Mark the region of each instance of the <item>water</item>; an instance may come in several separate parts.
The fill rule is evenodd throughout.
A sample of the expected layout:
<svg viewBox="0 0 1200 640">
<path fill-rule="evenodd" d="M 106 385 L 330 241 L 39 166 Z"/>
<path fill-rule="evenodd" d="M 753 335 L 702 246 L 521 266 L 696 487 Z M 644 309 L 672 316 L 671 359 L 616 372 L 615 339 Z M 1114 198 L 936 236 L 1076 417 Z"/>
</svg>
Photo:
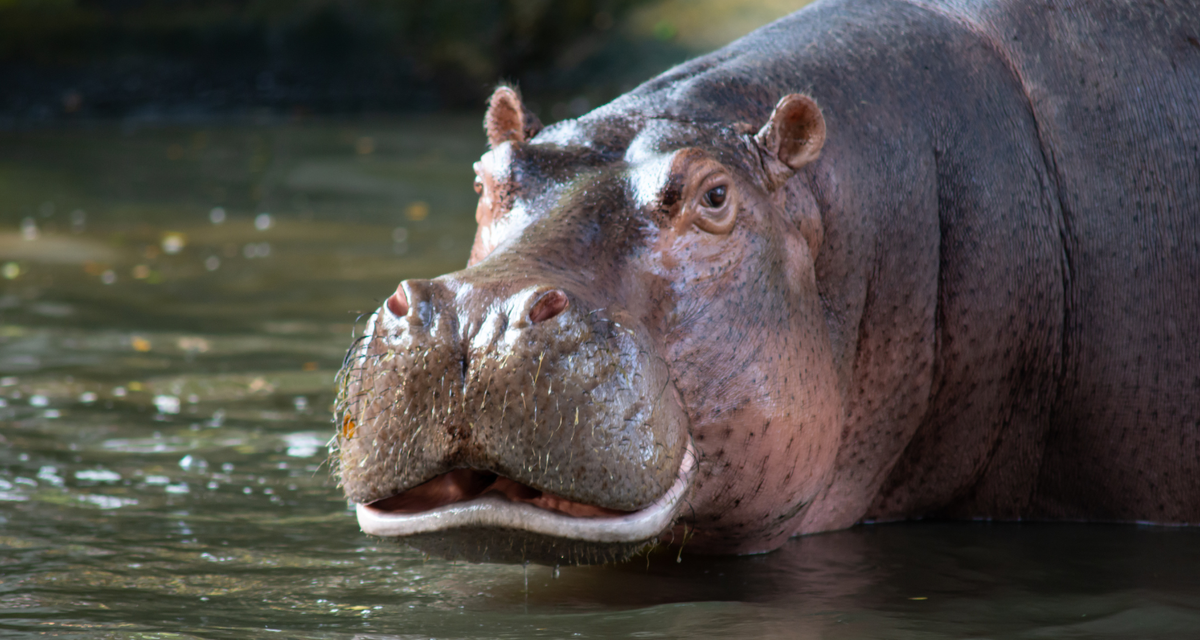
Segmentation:
<svg viewBox="0 0 1200 640">
<path fill-rule="evenodd" d="M 464 264 L 473 231 L 472 163 L 484 146 L 477 117 L 341 123 L 306 122 L 178 127 L 117 125 L 0 135 L 0 637 L 121 638 L 491 638 L 716 637 L 865 638 L 1193 638 L 1200 626 L 1200 531 L 1131 526 L 938 523 L 873 526 L 792 541 L 777 553 L 745 558 L 702 558 L 664 553 L 616 567 L 591 568 L 452 564 L 361 535 L 324 464 L 334 377 L 359 315 L 372 309 L 405 277 L 436 275 Z"/>
</svg>

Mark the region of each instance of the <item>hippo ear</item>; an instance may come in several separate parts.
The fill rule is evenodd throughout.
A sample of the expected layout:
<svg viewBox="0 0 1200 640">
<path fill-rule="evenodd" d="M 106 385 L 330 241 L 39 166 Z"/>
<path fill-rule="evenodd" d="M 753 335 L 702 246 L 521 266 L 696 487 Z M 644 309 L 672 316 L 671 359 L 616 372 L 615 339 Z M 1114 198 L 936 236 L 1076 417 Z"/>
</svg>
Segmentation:
<svg viewBox="0 0 1200 640">
<path fill-rule="evenodd" d="M 514 88 L 502 85 L 497 88 L 489 99 L 489 104 L 484 123 L 490 145 L 493 149 L 508 141 L 520 143 L 529 140 L 543 128 L 537 116 L 525 107 L 518 93 Z"/>
<path fill-rule="evenodd" d="M 789 94 L 779 101 L 767 122 L 754 137 L 762 154 L 771 189 L 779 188 L 797 170 L 818 158 L 824 143 L 826 131 L 823 115 L 813 99 L 801 94 Z"/>
</svg>

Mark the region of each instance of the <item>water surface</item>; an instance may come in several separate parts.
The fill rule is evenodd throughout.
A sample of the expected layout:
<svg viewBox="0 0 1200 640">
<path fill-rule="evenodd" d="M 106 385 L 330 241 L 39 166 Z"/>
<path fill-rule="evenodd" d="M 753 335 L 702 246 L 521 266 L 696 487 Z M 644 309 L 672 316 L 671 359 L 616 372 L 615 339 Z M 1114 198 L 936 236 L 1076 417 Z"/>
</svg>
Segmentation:
<svg viewBox="0 0 1200 640">
<path fill-rule="evenodd" d="M 361 535 L 324 462 L 335 374 L 361 314 L 370 312 L 403 278 L 434 276 L 465 264 L 473 229 L 472 163 L 485 145 L 476 116 L 395 120 L 194 126 L 96 125 L 84 128 L 0 133 L 0 636 L 84 638 L 603 638 L 607 637 L 972 638 L 1195 638 L 1200 631 L 1200 533 L 1192 529 L 1104 525 L 929 523 L 876 526 L 794 540 L 774 554 L 742 558 L 703 558 L 661 553 L 613 568 L 550 568 L 449 563 Z"/>
</svg>

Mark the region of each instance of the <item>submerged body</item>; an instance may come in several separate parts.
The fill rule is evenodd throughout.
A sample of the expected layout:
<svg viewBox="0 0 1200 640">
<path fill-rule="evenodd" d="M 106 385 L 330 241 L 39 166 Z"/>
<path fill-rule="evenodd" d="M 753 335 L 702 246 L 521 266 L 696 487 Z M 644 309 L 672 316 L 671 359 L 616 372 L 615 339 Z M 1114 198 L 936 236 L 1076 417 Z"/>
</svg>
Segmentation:
<svg viewBox="0 0 1200 640">
<path fill-rule="evenodd" d="M 430 550 L 478 559 L 584 562 L 622 557 L 653 540 L 684 540 L 692 550 L 743 553 L 773 549 L 792 535 L 842 528 L 858 522 L 928 516 L 1200 523 L 1200 142 L 1200 14 L 1185 2 L 1066 5 L 1017 1 L 976 3 L 865 0 L 822 2 L 664 74 L 590 114 L 543 129 L 509 88 L 494 94 L 486 121 L 492 151 L 477 165 L 480 226 L 469 269 L 428 281 L 406 281 L 370 321 L 368 335 L 348 357 L 340 439 L 341 481 L 368 533 L 407 537 Z"/>
</svg>

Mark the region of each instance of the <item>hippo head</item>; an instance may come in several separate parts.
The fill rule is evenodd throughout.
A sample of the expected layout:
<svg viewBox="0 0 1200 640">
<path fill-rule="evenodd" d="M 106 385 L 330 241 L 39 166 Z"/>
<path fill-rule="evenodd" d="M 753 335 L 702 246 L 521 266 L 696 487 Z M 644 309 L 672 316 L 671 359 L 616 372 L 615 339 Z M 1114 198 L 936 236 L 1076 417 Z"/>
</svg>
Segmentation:
<svg viewBox="0 0 1200 640">
<path fill-rule="evenodd" d="M 341 484 L 366 533 L 401 539 L 430 553 L 476 560 L 585 563 L 622 559 L 654 542 L 684 543 L 689 551 L 750 552 L 774 548 L 795 532 L 797 518 L 820 490 L 833 462 L 842 407 L 813 266 L 822 231 L 815 200 L 792 174 L 818 157 L 826 135 L 823 117 L 810 97 L 786 95 L 760 127 L 737 122 L 701 124 L 605 109 L 544 129 L 512 89 L 501 87 L 492 97 L 485 123 L 491 149 L 476 165 L 479 225 L 468 268 L 430 280 L 405 280 L 371 318 L 342 371 L 336 454 Z"/>
</svg>

